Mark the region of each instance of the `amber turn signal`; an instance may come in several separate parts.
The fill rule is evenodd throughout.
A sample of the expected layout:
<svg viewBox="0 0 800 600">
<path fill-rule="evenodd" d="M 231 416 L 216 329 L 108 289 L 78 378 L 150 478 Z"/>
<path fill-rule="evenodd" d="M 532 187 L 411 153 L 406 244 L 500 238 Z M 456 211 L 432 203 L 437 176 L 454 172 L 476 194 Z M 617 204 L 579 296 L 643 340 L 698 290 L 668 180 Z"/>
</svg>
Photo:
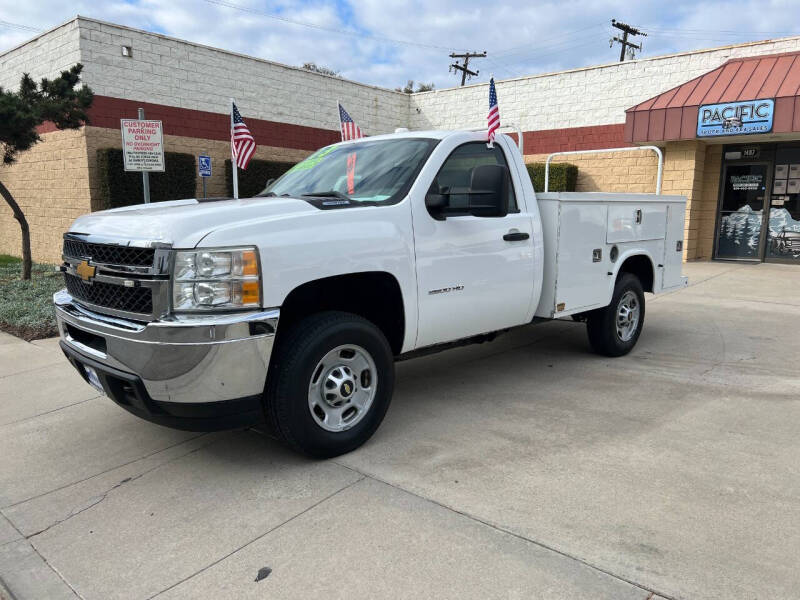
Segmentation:
<svg viewBox="0 0 800 600">
<path fill-rule="evenodd" d="M 241 253 L 242 259 L 242 275 L 247 276 L 258 276 L 259 273 L 256 252 L 253 250 L 246 250 Z"/>
</svg>

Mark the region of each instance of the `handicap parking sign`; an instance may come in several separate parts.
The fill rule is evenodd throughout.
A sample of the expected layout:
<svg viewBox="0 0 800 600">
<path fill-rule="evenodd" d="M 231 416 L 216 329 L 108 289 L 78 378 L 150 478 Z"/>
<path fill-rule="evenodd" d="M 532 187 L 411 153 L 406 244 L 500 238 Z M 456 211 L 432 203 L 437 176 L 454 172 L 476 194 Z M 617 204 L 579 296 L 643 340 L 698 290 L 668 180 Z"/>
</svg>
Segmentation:
<svg viewBox="0 0 800 600">
<path fill-rule="evenodd" d="M 201 155 L 198 158 L 199 173 L 200 177 L 211 177 L 212 171 L 211 156 Z"/>
</svg>

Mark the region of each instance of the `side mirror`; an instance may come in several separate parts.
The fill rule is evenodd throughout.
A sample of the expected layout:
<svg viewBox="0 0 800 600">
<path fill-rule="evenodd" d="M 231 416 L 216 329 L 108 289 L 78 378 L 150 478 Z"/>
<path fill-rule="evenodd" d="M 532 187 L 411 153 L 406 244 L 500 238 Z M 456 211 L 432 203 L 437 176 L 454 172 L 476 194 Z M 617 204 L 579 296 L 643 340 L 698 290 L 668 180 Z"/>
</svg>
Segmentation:
<svg viewBox="0 0 800 600">
<path fill-rule="evenodd" d="M 476 216 L 489 217 L 505 217 L 508 213 L 509 172 L 507 167 L 503 165 L 479 165 L 472 169 L 470 189 L 470 198 L 469 211 Z"/>
<path fill-rule="evenodd" d="M 425 197 L 425 205 L 432 217 L 437 220 L 445 220 L 445 210 L 449 204 L 449 196 L 445 193 L 440 193 L 443 191 L 439 187 L 435 180 L 431 185 Z"/>
</svg>

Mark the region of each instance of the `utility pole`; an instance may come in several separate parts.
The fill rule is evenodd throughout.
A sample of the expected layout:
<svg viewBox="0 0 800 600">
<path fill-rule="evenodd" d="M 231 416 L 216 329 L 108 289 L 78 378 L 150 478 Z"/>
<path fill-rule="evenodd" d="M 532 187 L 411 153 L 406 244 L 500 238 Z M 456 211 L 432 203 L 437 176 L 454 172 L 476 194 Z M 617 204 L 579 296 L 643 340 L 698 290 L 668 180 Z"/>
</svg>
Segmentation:
<svg viewBox="0 0 800 600">
<path fill-rule="evenodd" d="M 640 43 L 638 45 L 628 41 L 628 34 L 635 36 L 639 35 L 645 37 L 648 35 L 638 29 L 612 19 L 611 21 L 612 27 L 616 28 L 622 31 L 623 35 L 622 39 L 616 36 L 611 39 L 610 44 L 611 46 L 615 42 L 621 43 L 620 62 L 623 62 L 628 48 L 631 48 L 631 57 L 634 57 L 633 50 L 637 50 L 641 51 L 642 47 Z"/>
<path fill-rule="evenodd" d="M 465 59 L 463 65 L 459 64 L 458 60 L 454 63 L 450 65 L 449 71 L 452 72 L 457 71 L 461 71 L 461 86 L 464 86 L 468 75 L 470 78 L 479 74 L 479 71 L 473 71 L 468 68 L 470 58 L 477 58 L 486 57 L 487 55 L 486 50 L 481 53 L 472 53 L 468 52 L 461 54 L 451 53 L 449 58 L 458 59 L 460 58 Z"/>
</svg>

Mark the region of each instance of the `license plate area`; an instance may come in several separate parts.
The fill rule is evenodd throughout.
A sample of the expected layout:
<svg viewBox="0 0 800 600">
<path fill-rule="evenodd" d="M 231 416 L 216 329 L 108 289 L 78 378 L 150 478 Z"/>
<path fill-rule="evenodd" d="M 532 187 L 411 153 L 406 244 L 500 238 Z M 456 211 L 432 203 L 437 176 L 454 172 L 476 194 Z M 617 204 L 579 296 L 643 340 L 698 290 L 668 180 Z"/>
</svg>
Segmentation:
<svg viewBox="0 0 800 600">
<path fill-rule="evenodd" d="M 85 365 L 81 365 L 87 382 L 100 392 L 105 394 L 105 389 L 104 389 L 97 372 L 93 367 Z"/>
</svg>

